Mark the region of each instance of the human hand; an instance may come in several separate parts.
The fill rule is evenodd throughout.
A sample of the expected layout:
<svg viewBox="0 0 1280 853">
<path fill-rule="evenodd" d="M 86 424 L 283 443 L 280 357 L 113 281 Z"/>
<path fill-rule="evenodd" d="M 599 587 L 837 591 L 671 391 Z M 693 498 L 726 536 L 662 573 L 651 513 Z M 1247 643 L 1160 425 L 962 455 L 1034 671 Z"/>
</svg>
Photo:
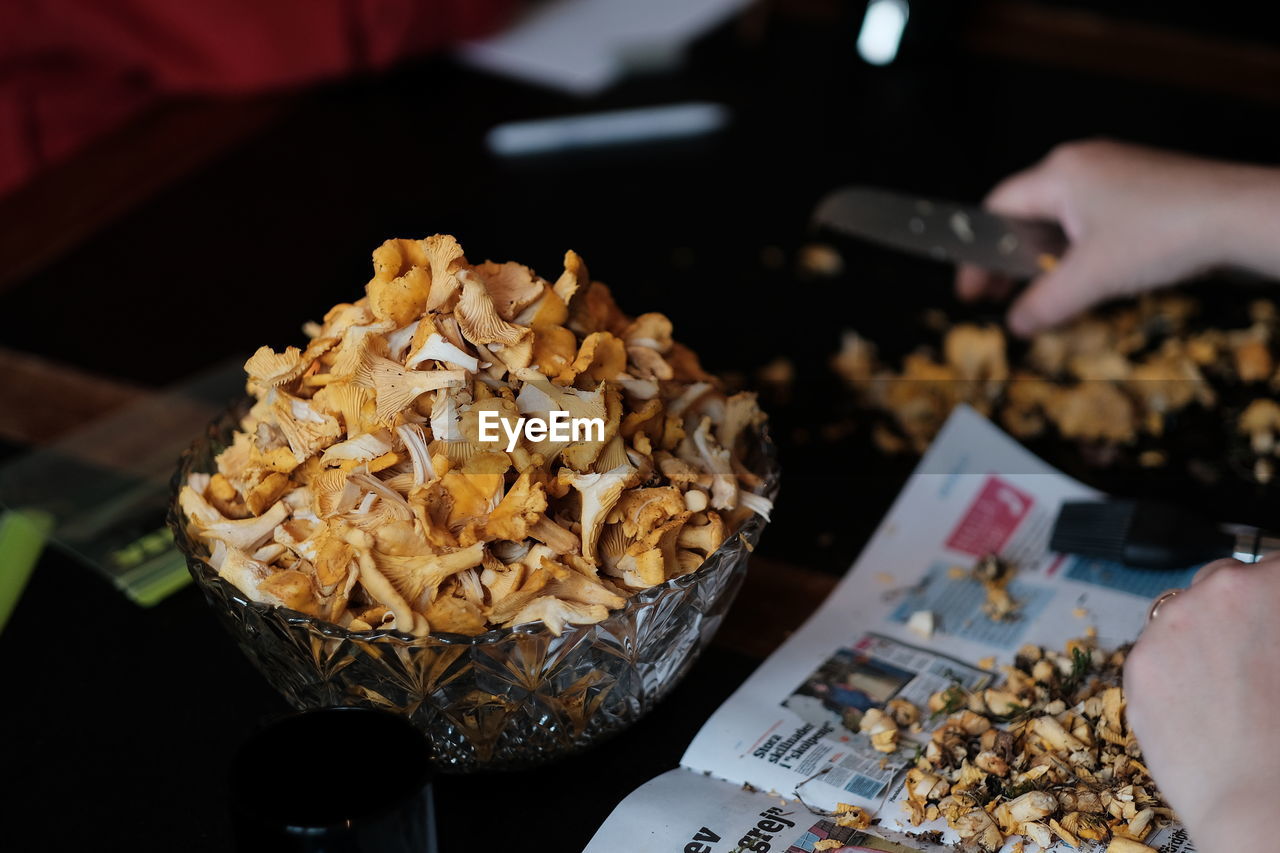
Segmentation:
<svg viewBox="0 0 1280 853">
<path fill-rule="evenodd" d="M 1063 321 L 1095 303 L 1187 278 L 1216 265 L 1230 263 L 1263 269 L 1280 260 L 1274 235 L 1256 220 L 1272 221 L 1280 207 L 1280 171 L 1263 167 L 1207 160 L 1170 152 L 1107 141 L 1085 141 L 1060 145 L 1038 164 L 999 183 L 986 198 L 986 207 L 1008 215 L 1058 221 L 1070 240 L 1071 246 L 1056 267 L 1035 279 L 1010 309 L 1008 323 L 1013 333 L 1025 336 Z M 957 274 L 957 294 L 963 299 L 1004 296 L 1010 282 L 978 268 L 962 267 Z"/>
<path fill-rule="evenodd" d="M 1163 603 L 1126 660 L 1124 677 L 1129 719 L 1157 785 L 1190 832 L 1200 853 L 1222 853 L 1259 848 L 1260 841 L 1274 834 L 1270 802 L 1280 780 L 1280 728 L 1274 719 L 1280 708 L 1280 557 L 1273 556 L 1253 565 L 1223 559 L 1201 569 L 1191 587 Z"/>
</svg>

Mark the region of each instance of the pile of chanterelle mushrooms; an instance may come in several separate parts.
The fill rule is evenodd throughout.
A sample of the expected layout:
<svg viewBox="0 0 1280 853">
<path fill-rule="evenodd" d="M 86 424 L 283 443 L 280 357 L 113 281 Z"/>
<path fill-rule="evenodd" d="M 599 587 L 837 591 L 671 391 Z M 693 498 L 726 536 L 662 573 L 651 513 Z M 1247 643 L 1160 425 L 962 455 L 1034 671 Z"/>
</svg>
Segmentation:
<svg viewBox="0 0 1280 853">
<path fill-rule="evenodd" d="M 923 452 L 957 403 L 964 402 L 978 409 L 1019 439 L 1031 439 L 1051 431 L 1064 439 L 1100 447 L 1133 447 L 1144 441 L 1159 445 L 1181 412 L 1192 407 L 1213 408 L 1231 400 L 1223 414 L 1230 422 L 1224 440 L 1248 437 L 1241 456 L 1257 483 L 1273 482 L 1280 461 L 1280 406 L 1273 397 L 1280 388 L 1280 309 L 1270 299 L 1253 299 L 1247 307 L 1248 326 L 1224 329 L 1197 321 L 1201 302 L 1188 295 L 1172 290 L 1086 313 L 1059 327 L 1033 335 L 1023 355 L 1011 349 L 1001 329 L 993 325 L 953 324 L 938 314 L 932 320 L 945 328 L 938 346 L 919 348 L 902 358 L 900 369 L 881 362 L 873 341 L 848 331 L 832 365 L 865 406 L 890 413 L 893 425 L 877 423 L 872 437 L 885 452 Z M 1142 467 L 1158 468 L 1168 463 L 1167 449 L 1151 445 L 1137 455 Z"/>
<path fill-rule="evenodd" d="M 552 284 L 519 263 L 469 263 L 453 236 L 437 235 L 422 240 L 390 239 L 373 253 L 374 273 L 363 299 L 331 308 L 321 324 L 307 324 L 308 346 L 276 352 L 264 346 L 245 364 L 253 405 L 211 473 L 192 473 L 179 498 L 192 535 L 209 546 L 209 565 L 253 600 L 290 608 L 356 631 L 483 633 L 491 628 L 540 621 L 558 635 L 566 624 L 598 623 L 636 592 L 695 570 L 753 513 L 770 513 L 763 480 L 742 462 L 763 419 L 752 394 L 725 395 L 690 350 L 673 340 L 671 322 L 661 314 L 624 315 L 603 283 L 592 282 L 579 255 L 567 252 L 564 272 Z M 526 426 L 559 418 L 582 421 L 584 429 L 568 437 Z"/>
</svg>

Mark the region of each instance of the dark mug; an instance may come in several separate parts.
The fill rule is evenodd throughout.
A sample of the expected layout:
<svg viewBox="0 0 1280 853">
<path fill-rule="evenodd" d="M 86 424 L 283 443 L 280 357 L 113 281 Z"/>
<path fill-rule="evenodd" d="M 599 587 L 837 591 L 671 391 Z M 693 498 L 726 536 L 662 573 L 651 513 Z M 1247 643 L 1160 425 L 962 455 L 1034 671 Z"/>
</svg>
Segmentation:
<svg viewBox="0 0 1280 853">
<path fill-rule="evenodd" d="M 403 718 L 384 711 L 351 707 L 337 707 L 296 713 L 270 722 L 250 737 L 233 758 L 230 780 L 230 801 L 237 848 L 242 853 L 437 853 L 428 744 L 422 734 Z"/>
</svg>

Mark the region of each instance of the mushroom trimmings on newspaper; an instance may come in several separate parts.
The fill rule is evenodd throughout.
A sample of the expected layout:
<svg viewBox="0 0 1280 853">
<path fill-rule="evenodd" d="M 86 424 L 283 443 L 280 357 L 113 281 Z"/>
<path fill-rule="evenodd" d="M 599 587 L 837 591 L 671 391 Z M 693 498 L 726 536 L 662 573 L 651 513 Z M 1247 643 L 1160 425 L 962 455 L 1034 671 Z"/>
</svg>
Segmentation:
<svg viewBox="0 0 1280 853">
<path fill-rule="evenodd" d="M 928 740 L 916 745 L 916 756 L 906 775 L 902 807 L 910 824 L 916 827 L 941 818 L 958 834 L 963 849 L 996 853 L 1010 840 L 1034 841 L 1042 850 L 1059 841 L 1078 849 L 1087 842 L 1108 842 L 1107 851 L 1133 853 L 1154 850 L 1143 842 L 1157 828 L 1176 819 L 1154 785 L 1125 716 L 1126 700 L 1120 683 L 1127 650 L 1103 653 L 1090 638 L 1069 641 L 1061 654 L 1032 644 L 1022 647 L 1000 684 L 970 692 L 956 685 L 931 695 L 925 710 L 899 698 L 866 713 L 861 726 L 877 750 L 891 754 L 900 748 L 899 733 L 919 734 L 932 727 Z"/>
<path fill-rule="evenodd" d="M 333 307 L 319 324 L 306 324 L 306 347 L 262 348 L 245 364 L 253 404 L 212 472 L 192 474 L 178 497 L 192 534 L 209 547 L 208 563 L 225 579 L 256 601 L 286 607 L 350 629 L 479 634 L 495 627 L 542 621 L 556 635 L 568 624 L 598 623 L 636 592 L 697 569 L 751 514 L 771 511 L 764 481 L 743 461 L 765 419 L 751 393 L 725 395 L 691 350 L 673 340 L 671 322 L 661 313 L 627 317 L 572 250 L 554 284 L 519 263 L 469 263 L 453 236 L 437 235 L 422 240 L 390 239 L 373 253 L 374 274 L 361 300 Z M 560 416 L 588 425 L 582 432 L 545 429 Z"/>
</svg>

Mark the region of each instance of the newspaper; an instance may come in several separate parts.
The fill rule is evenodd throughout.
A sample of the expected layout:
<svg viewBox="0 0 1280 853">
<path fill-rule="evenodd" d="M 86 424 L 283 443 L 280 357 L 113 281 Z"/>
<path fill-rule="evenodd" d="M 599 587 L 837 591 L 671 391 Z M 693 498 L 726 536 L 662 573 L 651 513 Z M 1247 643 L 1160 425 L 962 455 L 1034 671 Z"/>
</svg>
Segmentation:
<svg viewBox="0 0 1280 853">
<path fill-rule="evenodd" d="M 1141 629 L 1151 599 L 1165 589 L 1186 585 L 1194 571 L 1157 573 L 1047 552 L 1047 539 L 1060 502 L 1098 494 L 1045 464 L 969 407 L 956 409 L 852 568 L 817 612 L 712 715 L 684 754 L 681 767 L 647 783 L 623 801 L 589 844 L 587 853 L 621 850 L 699 853 L 808 853 L 820 839 L 835 838 L 847 850 L 949 850 L 958 837 L 942 821 L 910 828 L 898 803 L 910 750 L 895 760 L 873 750 L 854 722 L 864 710 L 898 696 L 923 706 L 930 694 L 957 682 L 970 689 L 984 686 L 994 675 L 976 664 L 986 658 L 1010 664 L 1019 646 L 1029 643 L 1058 648 L 1093 626 L 1104 649 L 1132 641 Z M 1008 558 L 1019 567 L 1009 591 L 1020 606 L 1017 620 L 996 622 L 982 614 L 983 588 L 953 568 L 970 569 L 978 558 L 992 552 Z M 836 827 L 821 815 L 842 802 L 863 806 L 881 819 L 871 831 L 901 847 Z M 1144 842 L 1164 853 L 1195 853 L 1185 831 L 1167 825 Z M 937 626 L 927 639 L 906 626 L 912 613 L 931 610 Z M 1102 844 L 1078 848 L 1055 843 L 1052 853 L 1101 853 Z"/>
</svg>

